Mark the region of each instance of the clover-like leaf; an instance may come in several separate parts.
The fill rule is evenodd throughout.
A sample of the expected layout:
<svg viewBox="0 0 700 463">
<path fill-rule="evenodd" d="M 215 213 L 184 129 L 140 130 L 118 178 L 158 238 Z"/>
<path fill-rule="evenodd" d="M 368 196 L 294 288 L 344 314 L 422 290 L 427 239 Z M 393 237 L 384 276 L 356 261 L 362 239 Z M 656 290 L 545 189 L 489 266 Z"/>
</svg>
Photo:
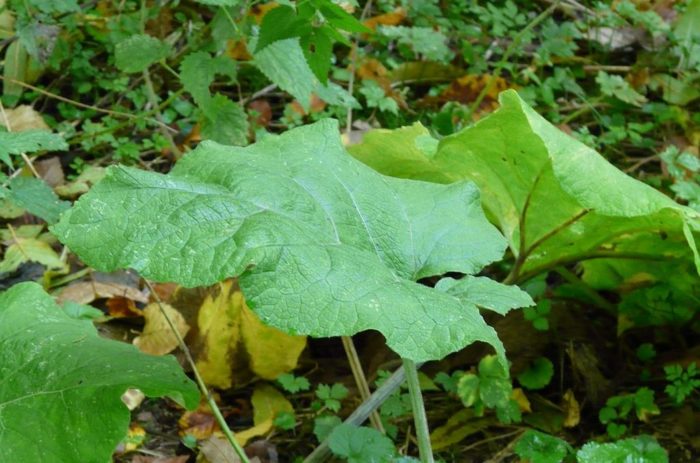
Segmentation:
<svg viewBox="0 0 700 463">
<path fill-rule="evenodd" d="M 248 304 L 264 322 L 289 333 L 322 336 L 348 335 L 372 328 L 384 334 L 390 347 L 402 356 L 418 361 L 440 358 L 478 340 L 492 344 L 503 360 L 503 348 L 494 330 L 485 323 L 476 306 L 444 292 L 418 284 L 416 280 L 452 271 L 471 274 L 502 256 L 506 241 L 484 217 L 476 187 L 468 182 L 443 185 L 384 177 L 348 155 L 342 146 L 336 121 L 327 120 L 272 137 L 246 148 L 226 147 L 207 141 L 181 160 L 168 176 L 124 167 L 110 167 L 104 180 L 83 196 L 52 230 L 88 264 L 102 270 L 131 267 L 149 278 L 192 286 L 209 284 L 237 274 Z"/>
<path fill-rule="evenodd" d="M 336 455 L 342 457 L 351 463 L 363 463 L 367 462 L 388 463 L 392 461 L 395 454 L 395 450 L 393 442 L 389 438 L 373 428 L 359 427 L 348 424 L 340 424 L 334 428 L 329 437 L 329 446 L 332 452 Z"/>
<path fill-rule="evenodd" d="M 678 204 L 657 190 L 624 174 L 592 149 L 561 131 L 541 117 L 510 89 L 500 95 L 501 108 L 473 125 L 440 141 L 437 147 L 425 141 L 430 137 L 428 131 L 419 124 L 393 131 L 380 130 L 367 134 L 363 143 L 352 147 L 351 154 L 384 174 L 448 184 L 470 179 L 480 187 L 484 206 L 504 233 L 517 260 L 511 281 L 523 281 L 555 266 L 595 258 L 612 258 L 659 259 L 660 253 L 644 254 L 633 250 L 619 251 L 619 244 L 635 235 L 660 235 L 685 238 L 695 252 L 693 231 L 697 231 L 698 213 Z M 696 265 L 700 264 L 696 254 Z"/>
<path fill-rule="evenodd" d="M 0 445 L 3 461 L 24 462 L 54 461 L 67 462 L 107 461 L 117 444 L 127 434 L 129 413 L 120 396 L 129 388 L 136 387 L 151 397 L 169 396 L 193 409 L 197 404 L 199 396 L 196 386 L 185 375 L 173 357 L 158 357 L 142 354 L 132 345 L 100 338 L 90 321 L 71 318 L 36 283 L 22 283 L 0 294 L 0 428 Z"/>
</svg>

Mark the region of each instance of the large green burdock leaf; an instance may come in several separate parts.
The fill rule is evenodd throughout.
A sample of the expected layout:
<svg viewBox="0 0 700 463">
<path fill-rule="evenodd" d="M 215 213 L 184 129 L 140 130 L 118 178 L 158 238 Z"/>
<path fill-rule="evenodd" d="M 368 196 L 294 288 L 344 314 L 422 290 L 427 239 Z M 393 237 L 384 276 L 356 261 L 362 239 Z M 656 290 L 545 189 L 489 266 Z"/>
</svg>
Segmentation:
<svg viewBox="0 0 700 463">
<path fill-rule="evenodd" d="M 635 258 L 652 257 L 633 252 L 616 253 L 616 243 L 630 234 L 676 233 L 683 236 L 685 221 L 695 226 L 698 214 L 690 209 L 679 205 L 655 189 L 624 174 L 592 149 L 560 131 L 540 116 L 512 90 L 500 94 L 501 109 L 472 126 L 442 140 L 438 143 L 430 138 L 427 130 L 419 124 L 393 131 L 379 130 L 367 134 L 363 143 L 350 149 L 354 156 L 386 175 L 445 183 L 459 182 L 468 179 L 474 181 L 481 191 L 484 206 L 504 233 L 514 254 L 518 258 L 513 280 L 518 281 L 560 264 L 609 256 Z M 692 235 L 687 227 L 687 237 L 693 246 Z"/>
<path fill-rule="evenodd" d="M 1 461 L 13 462 L 107 462 L 119 441 L 126 435 L 131 414 L 119 398 L 129 388 L 140 388 L 146 395 L 154 397 L 169 396 L 190 408 L 195 408 L 200 397 L 197 388 L 185 375 L 173 357 L 158 357 L 142 354 L 132 345 L 100 338 L 91 322 L 71 318 L 36 283 L 22 283 L 0 294 L 0 426 Z"/>
<path fill-rule="evenodd" d="M 349 156 L 341 144 L 336 121 L 326 120 L 264 140 L 247 148 L 226 147 L 212 142 L 203 143 L 192 153 L 183 158 L 168 176 L 119 166 L 109 169 L 106 177 L 66 213 L 52 231 L 87 263 L 101 270 L 132 267 L 148 278 L 191 286 L 206 285 L 238 274 L 247 301 L 264 322 L 288 332 L 316 336 L 348 335 L 373 328 L 384 334 L 390 347 L 402 356 L 418 361 L 440 358 L 475 341 L 489 342 L 502 357 L 504 350 L 493 329 L 486 325 L 472 301 L 415 283 L 420 278 L 452 272 L 471 274 L 501 257 L 507 243 L 483 215 L 476 186 L 469 182 L 442 185 L 385 177 Z"/>
</svg>

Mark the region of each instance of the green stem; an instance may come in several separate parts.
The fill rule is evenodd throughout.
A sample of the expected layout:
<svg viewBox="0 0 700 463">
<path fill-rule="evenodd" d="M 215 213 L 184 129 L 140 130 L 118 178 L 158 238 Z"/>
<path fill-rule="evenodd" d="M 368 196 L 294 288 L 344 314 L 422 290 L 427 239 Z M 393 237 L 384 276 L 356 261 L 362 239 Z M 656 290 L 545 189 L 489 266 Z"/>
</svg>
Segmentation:
<svg viewBox="0 0 700 463">
<path fill-rule="evenodd" d="M 168 325 L 178 341 L 178 344 L 193 372 L 197 384 L 200 390 L 205 397 L 209 406 L 213 413 L 215 418 L 226 438 L 232 447 L 242 463 L 251 463 L 246 454 L 236 439 L 233 433 L 228 426 L 223 415 L 208 389 L 196 366 L 194 359 L 182 336 L 168 315 L 158 294 L 148 280 L 144 279 L 144 282 L 149 289 Z"/>
<path fill-rule="evenodd" d="M 417 368 L 415 362 L 406 358 L 402 359 L 411 401 L 421 462 L 424 463 L 434 463 L 429 433 L 428 423 L 418 377 Z"/>
</svg>

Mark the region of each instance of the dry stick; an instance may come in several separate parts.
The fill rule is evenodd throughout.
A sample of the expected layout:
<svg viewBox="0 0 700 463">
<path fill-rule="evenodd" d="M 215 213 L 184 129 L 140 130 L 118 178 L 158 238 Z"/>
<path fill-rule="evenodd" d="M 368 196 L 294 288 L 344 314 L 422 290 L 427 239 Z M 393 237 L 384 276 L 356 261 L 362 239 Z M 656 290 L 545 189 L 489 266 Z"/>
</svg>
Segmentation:
<svg viewBox="0 0 700 463">
<path fill-rule="evenodd" d="M 207 400 L 207 402 L 214 414 L 216 420 L 229 442 L 240 459 L 244 463 L 250 463 L 250 461 L 242 448 L 229 428 L 218 406 L 209 391 L 197 368 L 194 360 L 189 349 L 185 343 L 184 340 L 165 310 L 161 299 L 149 281 L 144 278 L 144 281 L 157 303 L 161 312 L 178 342 L 179 347 L 183 352 L 188 363 L 191 367 L 200 390 Z"/>
<path fill-rule="evenodd" d="M 0 80 L 7 81 L 39 93 L 47 97 L 67 103 L 80 108 L 92 110 L 97 112 L 123 118 L 135 120 L 139 120 L 144 117 L 140 115 L 136 115 L 124 112 L 105 109 L 70 99 L 24 82 L 9 78 L 0 75 Z M 174 129 L 162 123 L 156 119 L 148 118 L 148 120 L 174 132 Z"/>
<path fill-rule="evenodd" d="M 354 378 L 362 399 L 364 401 L 368 400 L 371 394 L 367 380 L 354 344 L 351 336 L 342 336 L 341 338 Z M 381 419 L 377 411 L 376 410 L 371 413 L 369 418 L 374 428 L 384 434 L 385 430 L 382 424 Z"/>
<path fill-rule="evenodd" d="M 35 168 L 30 158 L 23 152 L 21 152 L 20 155 L 32 173 L 36 178 L 41 178 L 41 177 Z M 12 132 L 12 128 L 8 117 L 5 110 L 4 106 L 0 100 L 0 111 L 2 114 L 3 119 L 8 132 Z"/>
<path fill-rule="evenodd" d="M 359 426 L 369 417 L 371 413 L 377 409 L 402 385 L 405 379 L 405 371 L 402 365 L 365 401 L 343 422 L 348 425 Z M 326 460 L 331 454 L 328 444 L 328 437 L 308 456 L 307 456 L 303 463 L 320 463 Z M 420 363 L 415 366 L 420 367 Z"/>
<path fill-rule="evenodd" d="M 163 127 L 167 127 L 167 124 L 165 124 L 163 116 L 159 108 L 158 99 L 153 86 L 148 69 L 143 70 L 143 75 L 145 82 L 149 101 L 155 112 L 155 118 L 163 125 L 159 126 L 161 134 L 167 139 L 176 158 L 178 159 L 182 157 L 182 151 L 177 146 L 171 134 L 168 130 L 164 130 Z"/>
</svg>

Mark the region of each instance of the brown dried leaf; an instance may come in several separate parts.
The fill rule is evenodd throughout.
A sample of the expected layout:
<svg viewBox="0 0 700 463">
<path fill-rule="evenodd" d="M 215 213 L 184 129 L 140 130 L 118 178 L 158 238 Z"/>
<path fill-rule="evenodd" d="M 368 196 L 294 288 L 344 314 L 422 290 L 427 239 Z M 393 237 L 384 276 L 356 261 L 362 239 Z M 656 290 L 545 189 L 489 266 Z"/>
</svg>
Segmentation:
<svg viewBox="0 0 700 463">
<path fill-rule="evenodd" d="M 135 302 L 148 303 L 148 297 L 136 288 L 116 283 L 110 283 L 91 281 L 81 281 L 69 285 L 63 289 L 57 297 L 57 301 L 61 304 L 66 301 L 73 301 L 82 304 L 88 304 L 97 299 L 111 298 L 118 296 L 133 300 Z"/>
<path fill-rule="evenodd" d="M 202 459 L 198 458 L 198 463 L 240 463 L 241 461 L 231 445 L 226 439 L 217 436 L 213 436 L 200 444 L 200 456 Z M 261 463 L 259 457 L 254 457 L 249 459 L 251 463 Z"/>
<path fill-rule="evenodd" d="M 9 130 L 16 132 L 18 132 L 35 129 L 50 130 L 50 129 L 39 112 L 29 105 L 21 105 L 13 109 L 6 108 L 5 111 L 9 125 Z M 0 125 L 7 127 L 7 125 L 4 117 L 0 117 Z"/>
<path fill-rule="evenodd" d="M 402 8 L 398 8 L 391 12 L 379 15 L 366 19 L 363 23 L 365 26 L 375 31 L 378 26 L 395 26 L 401 24 L 406 17 L 406 11 Z"/>
<path fill-rule="evenodd" d="M 163 312 L 165 312 L 183 338 L 190 329 L 189 325 L 185 322 L 184 318 L 178 311 L 168 304 L 161 304 L 155 303 L 151 303 L 142 311 L 146 321 L 142 334 L 134 339 L 133 344 L 137 346 L 142 352 L 154 355 L 164 355 L 174 350 L 178 345 L 177 337 L 171 328 Z"/>
</svg>

